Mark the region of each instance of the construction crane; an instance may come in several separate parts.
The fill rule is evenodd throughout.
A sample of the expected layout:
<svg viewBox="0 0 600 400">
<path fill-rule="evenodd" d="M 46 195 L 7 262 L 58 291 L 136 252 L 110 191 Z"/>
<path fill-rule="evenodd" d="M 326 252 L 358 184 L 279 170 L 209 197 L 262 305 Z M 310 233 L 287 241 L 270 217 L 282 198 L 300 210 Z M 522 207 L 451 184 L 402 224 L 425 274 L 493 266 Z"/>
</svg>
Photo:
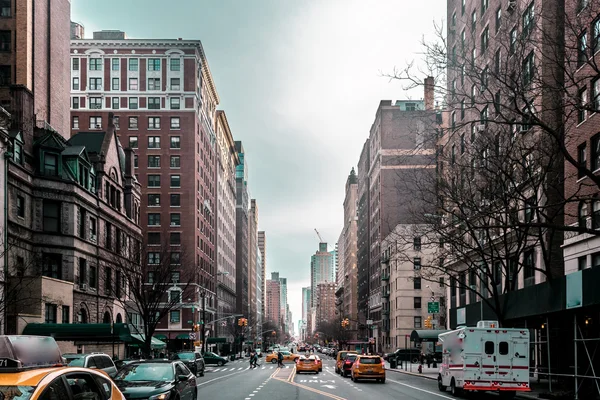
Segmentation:
<svg viewBox="0 0 600 400">
<path fill-rule="evenodd" d="M 322 238 L 320 234 L 316 228 L 314 230 L 318 236 L 320 240 L 321 243 L 325 243 L 325 242 Z"/>
</svg>

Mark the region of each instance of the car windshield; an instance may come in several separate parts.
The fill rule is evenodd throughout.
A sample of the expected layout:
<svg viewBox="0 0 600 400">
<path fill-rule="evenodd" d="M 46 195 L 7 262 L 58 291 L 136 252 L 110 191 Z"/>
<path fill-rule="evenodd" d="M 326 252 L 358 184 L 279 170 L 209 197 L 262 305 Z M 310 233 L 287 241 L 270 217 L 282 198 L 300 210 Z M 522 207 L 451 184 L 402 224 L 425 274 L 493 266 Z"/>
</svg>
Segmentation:
<svg viewBox="0 0 600 400">
<path fill-rule="evenodd" d="M 178 353 L 177 356 L 179 359 L 184 360 L 193 360 L 195 357 L 194 353 L 188 352 L 186 353 Z"/>
<path fill-rule="evenodd" d="M 0 386 L 0 400 L 26 400 L 30 399 L 35 389 L 35 386 Z"/>
<path fill-rule="evenodd" d="M 170 363 L 142 363 L 125 366 L 115 377 L 115 380 L 130 381 L 170 381 L 174 380 L 174 374 L 172 366 Z"/>
<path fill-rule="evenodd" d="M 379 357 L 370 357 L 368 358 L 360 358 L 360 364 L 380 364 L 381 362 L 381 361 Z"/>
<path fill-rule="evenodd" d="M 68 364 L 68 366 L 75 367 L 83 367 L 85 363 L 85 358 L 83 357 L 79 358 L 75 358 L 70 360 L 67 358 Z"/>
<path fill-rule="evenodd" d="M 357 357 L 357 355 L 348 355 L 346 359 L 348 361 L 355 361 Z"/>
<path fill-rule="evenodd" d="M 215 353 L 209 352 L 207 352 L 203 355 L 206 357 L 218 357 Z"/>
</svg>

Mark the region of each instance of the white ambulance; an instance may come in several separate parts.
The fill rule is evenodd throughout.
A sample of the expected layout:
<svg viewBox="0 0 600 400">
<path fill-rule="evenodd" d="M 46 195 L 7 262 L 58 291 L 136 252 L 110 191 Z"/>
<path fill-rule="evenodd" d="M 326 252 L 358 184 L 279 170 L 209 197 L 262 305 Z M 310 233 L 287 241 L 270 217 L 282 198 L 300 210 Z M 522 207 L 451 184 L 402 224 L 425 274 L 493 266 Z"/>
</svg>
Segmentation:
<svg viewBox="0 0 600 400">
<path fill-rule="evenodd" d="M 476 327 L 459 327 L 455 330 L 438 335 L 442 346 L 442 363 L 438 377 L 438 386 L 440 391 L 444 391 L 449 387 L 453 396 L 458 396 L 464 391 L 487 391 L 498 392 L 502 397 L 511 398 L 518 392 L 530 391 L 529 380 L 529 332 L 525 329 L 518 329 L 500 328 L 497 321 L 479 321 Z"/>
</svg>

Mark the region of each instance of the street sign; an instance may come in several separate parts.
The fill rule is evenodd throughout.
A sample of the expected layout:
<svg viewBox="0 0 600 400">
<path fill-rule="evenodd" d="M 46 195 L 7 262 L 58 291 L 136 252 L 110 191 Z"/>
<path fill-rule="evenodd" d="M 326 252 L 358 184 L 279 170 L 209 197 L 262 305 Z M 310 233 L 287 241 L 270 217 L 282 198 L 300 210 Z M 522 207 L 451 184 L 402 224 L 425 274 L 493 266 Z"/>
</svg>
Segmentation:
<svg viewBox="0 0 600 400">
<path fill-rule="evenodd" d="M 368 325 L 372 325 L 373 324 L 373 320 L 369 319 L 366 321 L 367 326 Z"/>
<path fill-rule="evenodd" d="M 195 340 L 196 336 L 195 332 L 190 332 L 188 336 L 190 340 Z"/>
<path fill-rule="evenodd" d="M 439 313 L 439 302 L 428 302 L 428 313 L 432 314 Z"/>
</svg>

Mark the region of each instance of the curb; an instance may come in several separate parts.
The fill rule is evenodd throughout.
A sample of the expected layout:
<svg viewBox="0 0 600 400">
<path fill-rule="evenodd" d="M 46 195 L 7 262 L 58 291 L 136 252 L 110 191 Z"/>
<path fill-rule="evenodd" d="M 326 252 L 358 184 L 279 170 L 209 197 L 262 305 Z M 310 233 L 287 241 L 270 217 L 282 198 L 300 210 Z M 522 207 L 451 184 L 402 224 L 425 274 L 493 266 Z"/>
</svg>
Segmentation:
<svg viewBox="0 0 600 400">
<path fill-rule="evenodd" d="M 402 374 L 414 376 L 430 380 L 438 381 L 436 377 L 429 376 L 417 373 L 406 371 L 400 370 L 398 369 L 386 368 L 387 371 L 391 371 Z M 516 397 L 519 398 L 531 400 L 539 400 L 539 397 L 537 395 L 527 394 L 517 393 Z"/>
</svg>

